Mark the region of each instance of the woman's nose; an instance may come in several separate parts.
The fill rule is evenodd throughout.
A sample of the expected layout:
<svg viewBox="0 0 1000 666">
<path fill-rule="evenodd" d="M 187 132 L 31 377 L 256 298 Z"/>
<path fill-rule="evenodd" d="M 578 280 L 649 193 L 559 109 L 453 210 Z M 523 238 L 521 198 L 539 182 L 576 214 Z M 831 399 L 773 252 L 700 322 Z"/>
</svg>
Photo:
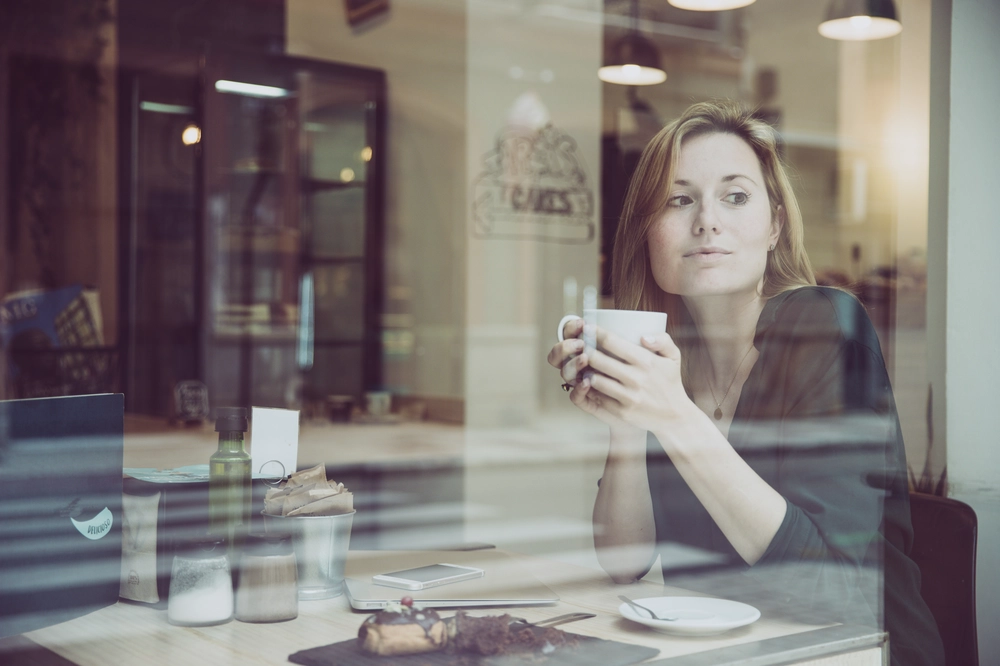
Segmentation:
<svg viewBox="0 0 1000 666">
<path fill-rule="evenodd" d="M 694 220 L 694 227 L 693 231 L 697 234 L 703 234 L 706 230 L 710 230 L 716 234 L 719 230 L 718 218 L 716 212 L 710 202 L 700 202 L 697 209 L 697 213 Z"/>
</svg>

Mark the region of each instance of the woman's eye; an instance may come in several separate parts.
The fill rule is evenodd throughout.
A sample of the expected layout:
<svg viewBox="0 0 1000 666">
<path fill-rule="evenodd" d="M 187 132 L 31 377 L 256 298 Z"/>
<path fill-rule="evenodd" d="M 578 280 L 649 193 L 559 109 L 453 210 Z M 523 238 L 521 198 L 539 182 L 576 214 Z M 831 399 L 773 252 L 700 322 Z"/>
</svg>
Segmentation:
<svg viewBox="0 0 1000 666">
<path fill-rule="evenodd" d="M 748 193 L 739 191 L 728 194 L 723 200 L 728 203 L 741 206 L 746 204 L 750 198 Z"/>
<path fill-rule="evenodd" d="M 674 207 L 684 206 L 689 205 L 693 203 L 693 199 L 686 195 L 676 195 L 668 199 L 668 205 Z"/>
</svg>

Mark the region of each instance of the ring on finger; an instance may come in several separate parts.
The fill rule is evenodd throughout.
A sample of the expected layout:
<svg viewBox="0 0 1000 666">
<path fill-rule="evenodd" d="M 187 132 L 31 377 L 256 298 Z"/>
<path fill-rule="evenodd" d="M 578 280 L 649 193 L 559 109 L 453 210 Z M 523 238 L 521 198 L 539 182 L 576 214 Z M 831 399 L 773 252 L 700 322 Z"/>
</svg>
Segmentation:
<svg viewBox="0 0 1000 666">
<path fill-rule="evenodd" d="M 568 392 L 572 390 L 572 385 L 568 383 L 564 383 L 560 386 L 564 391 Z"/>
</svg>

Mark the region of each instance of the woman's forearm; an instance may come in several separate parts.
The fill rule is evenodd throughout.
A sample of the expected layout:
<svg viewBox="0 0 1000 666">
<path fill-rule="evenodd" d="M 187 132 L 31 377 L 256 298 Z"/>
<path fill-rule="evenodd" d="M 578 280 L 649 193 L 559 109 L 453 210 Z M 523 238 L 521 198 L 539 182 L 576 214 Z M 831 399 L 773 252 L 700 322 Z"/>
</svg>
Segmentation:
<svg viewBox="0 0 1000 666">
<path fill-rule="evenodd" d="M 703 412 L 695 408 L 689 417 L 662 432 L 655 433 L 679 473 L 737 552 L 749 565 L 755 564 L 765 552 L 781 525 L 786 511 L 786 500 L 753 470 L 739 455 Z"/>
<path fill-rule="evenodd" d="M 647 572 L 655 559 L 655 543 L 656 539 L 651 498 L 646 469 L 646 432 L 637 430 L 618 431 L 611 432 L 611 446 L 595 504 L 593 515 L 594 538 L 598 561 L 616 583 L 627 583 L 635 581 Z"/>
</svg>

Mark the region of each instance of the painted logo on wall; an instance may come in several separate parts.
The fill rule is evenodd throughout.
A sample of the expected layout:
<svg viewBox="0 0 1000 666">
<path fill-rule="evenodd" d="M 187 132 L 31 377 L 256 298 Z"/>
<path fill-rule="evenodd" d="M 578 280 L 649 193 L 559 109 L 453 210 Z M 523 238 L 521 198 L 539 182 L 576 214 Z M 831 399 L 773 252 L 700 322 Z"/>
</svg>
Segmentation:
<svg viewBox="0 0 1000 666">
<path fill-rule="evenodd" d="M 499 135 L 494 149 L 484 157 L 484 170 L 473 184 L 473 207 L 474 235 L 481 238 L 522 239 L 567 243 L 589 243 L 595 236 L 594 195 L 587 181 L 587 176 L 574 139 L 548 123 L 537 131 L 507 130 Z"/>
</svg>

